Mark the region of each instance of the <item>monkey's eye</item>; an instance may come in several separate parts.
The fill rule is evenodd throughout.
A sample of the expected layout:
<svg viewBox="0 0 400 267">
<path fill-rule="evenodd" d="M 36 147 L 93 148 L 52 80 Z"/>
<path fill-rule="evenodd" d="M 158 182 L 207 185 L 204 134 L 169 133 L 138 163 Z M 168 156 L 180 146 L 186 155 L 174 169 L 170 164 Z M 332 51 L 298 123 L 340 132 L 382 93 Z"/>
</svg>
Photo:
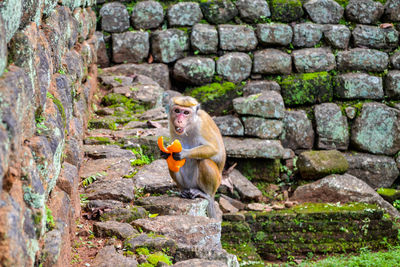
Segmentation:
<svg viewBox="0 0 400 267">
<path fill-rule="evenodd" d="M 184 115 L 189 115 L 191 113 L 188 111 L 184 111 Z"/>
<path fill-rule="evenodd" d="M 180 113 L 180 110 L 179 109 L 175 109 L 174 112 L 176 113 Z"/>
</svg>

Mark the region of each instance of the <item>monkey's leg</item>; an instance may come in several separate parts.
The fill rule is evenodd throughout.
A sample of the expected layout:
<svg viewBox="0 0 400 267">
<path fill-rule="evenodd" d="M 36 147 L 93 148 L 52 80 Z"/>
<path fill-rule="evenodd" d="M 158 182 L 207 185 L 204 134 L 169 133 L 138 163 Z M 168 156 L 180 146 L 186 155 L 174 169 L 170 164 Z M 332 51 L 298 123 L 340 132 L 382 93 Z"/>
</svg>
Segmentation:
<svg viewBox="0 0 400 267">
<path fill-rule="evenodd" d="M 199 166 L 199 172 L 198 187 L 200 192 L 206 194 L 203 196 L 200 194 L 198 195 L 205 198 L 209 200 L 209 204 L 207 210 L 208 216 L 212 218 L 216 218 L 216 213 L 214 203 L 214 196 L 221 182 L 221 173 L 216 163 L 209 159 L 205 159 L 200 161 Z"/>
</svg>

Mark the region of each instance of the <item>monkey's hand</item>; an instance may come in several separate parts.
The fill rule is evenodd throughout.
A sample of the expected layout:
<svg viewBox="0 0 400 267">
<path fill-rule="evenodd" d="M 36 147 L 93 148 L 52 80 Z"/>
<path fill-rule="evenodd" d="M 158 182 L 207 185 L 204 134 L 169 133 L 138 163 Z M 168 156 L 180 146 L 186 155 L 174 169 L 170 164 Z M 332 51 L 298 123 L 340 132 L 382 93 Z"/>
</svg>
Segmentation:
<svg viewBox="0 0 400 267">
<path fill-rule="evenodd" d="M 166 159 L 170 156 L 170 153 L 166 153 L 162 151 L 160 151 L 160 154 L 161 158 Z"/>
</svg>

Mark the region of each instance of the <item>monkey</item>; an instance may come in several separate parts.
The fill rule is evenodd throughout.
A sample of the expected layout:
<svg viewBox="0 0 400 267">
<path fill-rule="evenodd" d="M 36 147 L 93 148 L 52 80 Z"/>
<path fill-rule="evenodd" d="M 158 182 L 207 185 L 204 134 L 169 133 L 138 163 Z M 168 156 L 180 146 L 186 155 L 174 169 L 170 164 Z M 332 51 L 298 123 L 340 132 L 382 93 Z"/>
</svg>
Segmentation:
<svg viewBox="0 0 400 267">
<path fill-rule="evenodd" d="M 181 191 L 181 197 L 192 199 L 199 197 L 207 199 L 209 202 L 207 209 L 208 216 L 212 218 L 216 218 L 216 213 L 214 203 L 215 194 L 221 182 L 222 174 L 226 159 L 226 153 L 222 137 L 218 127 L 208 113 L 200 108 L 200 104 L 195 98 L 187 96 L 180 96 L 171 98 L 169 105 L 168 117 L 171 140 L 178 139 L 182 145 L 182 151 L 172 155 L 175 160 L 187 159 L 185 163 L 177 172 L 170 171 L 170 175 Z M 170 154 L 162 153 L 162 157 L 166 158 Z"/>
</svg>

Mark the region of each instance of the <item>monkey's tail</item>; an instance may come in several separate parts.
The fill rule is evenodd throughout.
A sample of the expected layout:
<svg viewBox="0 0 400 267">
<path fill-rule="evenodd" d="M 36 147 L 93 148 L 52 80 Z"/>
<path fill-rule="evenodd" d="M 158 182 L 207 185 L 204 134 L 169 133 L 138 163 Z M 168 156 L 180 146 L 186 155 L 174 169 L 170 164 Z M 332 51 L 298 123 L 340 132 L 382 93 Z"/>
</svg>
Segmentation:
<svg viewBox="0 0 400 267">
<path fill-rule="evenodd" d="M 216 210 L 215 208 L 214 197 L 207 195 L 207 199 L 209 203 L 207 207 L 207 211 L 208 217 L 212 218 L 217 219 Z"/>
</svg>

